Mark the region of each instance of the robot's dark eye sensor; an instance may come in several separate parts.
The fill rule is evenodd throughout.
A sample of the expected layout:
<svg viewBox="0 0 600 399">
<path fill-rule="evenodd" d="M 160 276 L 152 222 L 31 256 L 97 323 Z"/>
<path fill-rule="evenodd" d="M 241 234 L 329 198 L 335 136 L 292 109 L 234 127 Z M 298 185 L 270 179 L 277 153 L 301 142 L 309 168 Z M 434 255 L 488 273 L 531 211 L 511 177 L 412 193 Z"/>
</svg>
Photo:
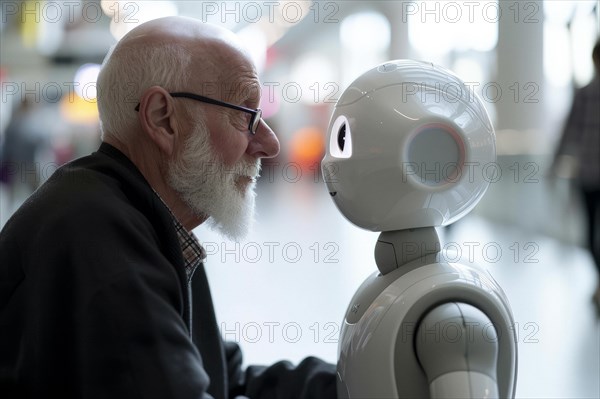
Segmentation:
<svg viewBox="0 0 600 399">
<path fill-rule="evenodd" d="M 338 146 L 341 151 L 344 151 L 345 144 L 346 138 L 346 125 L 344 122 L 340 127 L 338 132 L 337 141 Z"/>
<path fill-rule="evenodd" d="M 345 115 L 339 115 L 332 124 L 328 140 L 329 140 L 328 151 L 331 156 L 335 158 L 350 158 L 352 155 L 353 146 L 352 133 L 352 127 Z"/>
</svg>

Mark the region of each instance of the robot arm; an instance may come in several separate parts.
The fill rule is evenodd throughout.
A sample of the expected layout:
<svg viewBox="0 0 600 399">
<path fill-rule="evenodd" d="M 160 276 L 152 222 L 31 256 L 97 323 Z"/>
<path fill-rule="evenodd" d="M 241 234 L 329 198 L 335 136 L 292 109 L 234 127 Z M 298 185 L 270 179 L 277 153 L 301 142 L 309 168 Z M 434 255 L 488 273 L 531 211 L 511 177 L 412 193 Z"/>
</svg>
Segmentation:
<svg viewBox="0 0 600 399">
<path fill-rule="evenodd" d="M 453 302 L 440 305 L 428 312 L 419 324 L 415 345 L 418 359 L 427 377 L 431 398 L 498 398 L 498 392 L 496 368 L 498 353 L 498 339 L 495 328 L 490 320 L 482 311 L 471 305 L 458 302 Z"/>
</svg>

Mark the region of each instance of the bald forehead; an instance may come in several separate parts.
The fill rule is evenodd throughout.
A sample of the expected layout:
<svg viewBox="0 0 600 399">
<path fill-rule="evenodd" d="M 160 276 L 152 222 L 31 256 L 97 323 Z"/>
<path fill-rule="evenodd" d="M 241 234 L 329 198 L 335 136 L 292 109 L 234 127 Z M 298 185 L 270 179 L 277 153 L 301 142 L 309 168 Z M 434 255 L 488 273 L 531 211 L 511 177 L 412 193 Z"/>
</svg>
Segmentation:
<svg viewBox="0 0 600 399">
<path fill-rule="evenodd" d="M 257 96 L 258 77 L 254 66 L 240 39 L 232 32 L 219 26 L 203 23 L 194 19 L 182 17 L 166 17 L 144 23 L 131 31 L 120 41 L 119 46 L 167 46 L 172 43 L 176 43 L 188 51 L 192 58 L 192 86 L 204 86 L 214 84 L 220 87 L 219 92 L 213 94 L 223 100 L 241 99 L 245 101 L 244 97 L 253 97 Z M 209 95 L 201 88 L 197 88 L 202 94 Z"/>
<path fill-rule="evenodd" d="M 191 46 L 192 56 L 192 70 L 190 83 L 195 91 L 200 94 L 225 101 L 241 104 L 250 101 L 247 105 L 252 105 L 258 101 L 252 101 L 259 96 L 259 81 L 255 67 L 246 54 L 228 46 L 223 46 L 219 40 L 206 40 Z"/>
</svg>

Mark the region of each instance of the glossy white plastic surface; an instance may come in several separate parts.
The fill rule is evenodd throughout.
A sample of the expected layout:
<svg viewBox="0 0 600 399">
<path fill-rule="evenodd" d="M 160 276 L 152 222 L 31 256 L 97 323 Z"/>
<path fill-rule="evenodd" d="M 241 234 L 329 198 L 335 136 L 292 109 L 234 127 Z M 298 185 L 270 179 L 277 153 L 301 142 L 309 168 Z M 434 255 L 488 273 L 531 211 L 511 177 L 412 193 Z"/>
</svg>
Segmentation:
<svg viewBox="0 0 600 399">
<path fill-rule="evenodd" d="M 445 399 L 468 398 L 495 399 L 499 397 L 497 390 L 495 381 L 488 376 L 481 373 L 460 371 L 443 375 L 439 377 L 430 384 L 430 394 L 432 399 Z"/>
<path fill-rule="evenodd" d="M 487 272 L 474 266 L 446 263 L 434 263 L 419 267 L 402 275 L 385 288 L 371 303 L 360 303 L 361 293 L 383 277 L 378 273 L 372 274 L 357 291 L 350 304 L 342 326 L 339 345 L 338 366 L 338 393 L 341 397 L 358 398 L 377 398 L 430 397 L 429 384 L 415 353 L 414 339 L 421 317 L 431 308 L 445 302 L 456 301 L 474 305 L 488 316 L 497 332 L 499 341 L 497 385 L 500 397 L 514 397 L 517 365 L 516 338 L 512 314 L 508 301 L 500 287 Z"/>
<path fill-rule="evenodd" d="M 373 231 L 387 231 L 421 227 L 447 225 L 457 220 L 470 211 L 484 194 L 491 180 L 497 178 L 495 164 L 495 133 L 481 101 L 472 90 L 450 71 L 429 63 L 407 60 L 398 60 L 384 63 L 368 71 L 355 80 L 342 94 L 333 113 L 326 142 L 327 150 L 322 165 L 324 179 L 335 204 L 346 218 L 358 226 Z"/>
</svg>

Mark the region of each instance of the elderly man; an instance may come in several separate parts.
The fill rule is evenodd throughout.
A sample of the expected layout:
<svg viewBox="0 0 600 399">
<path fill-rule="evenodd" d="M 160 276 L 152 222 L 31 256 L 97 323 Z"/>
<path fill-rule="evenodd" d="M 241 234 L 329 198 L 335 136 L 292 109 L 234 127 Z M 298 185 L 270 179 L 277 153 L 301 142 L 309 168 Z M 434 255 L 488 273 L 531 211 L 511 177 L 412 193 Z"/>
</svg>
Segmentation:
<svg viewBox="0 0 600 399">
<path fill-rule="evenodd" d="M 0 397 L 120 398 L 227 398 L 241 395 L 253 398 L 335 398 L 335 367 L 310 357 L 295 368 L 285 361 L 267 368 L 254 366 L 242 372 L 238 345 L 222 343 L 202 262 L 206 254 L 190 230 L 207 221 L 231 237 L 243 236 L 252 219 L 255 181 L 262 158 L 274 157 L 279 151 L 278 139 L 262 119 L 258 107 L 260 92 L 256 71 L 236 37 L 228 31 L 190 19 L 169 17 L 141 24 L 122 39 L 107 58 L 98 80 L 98 101 L 104 140 L 97 152 L 63 166 L 14 214 L 0 234 Z"/>
</svg>

